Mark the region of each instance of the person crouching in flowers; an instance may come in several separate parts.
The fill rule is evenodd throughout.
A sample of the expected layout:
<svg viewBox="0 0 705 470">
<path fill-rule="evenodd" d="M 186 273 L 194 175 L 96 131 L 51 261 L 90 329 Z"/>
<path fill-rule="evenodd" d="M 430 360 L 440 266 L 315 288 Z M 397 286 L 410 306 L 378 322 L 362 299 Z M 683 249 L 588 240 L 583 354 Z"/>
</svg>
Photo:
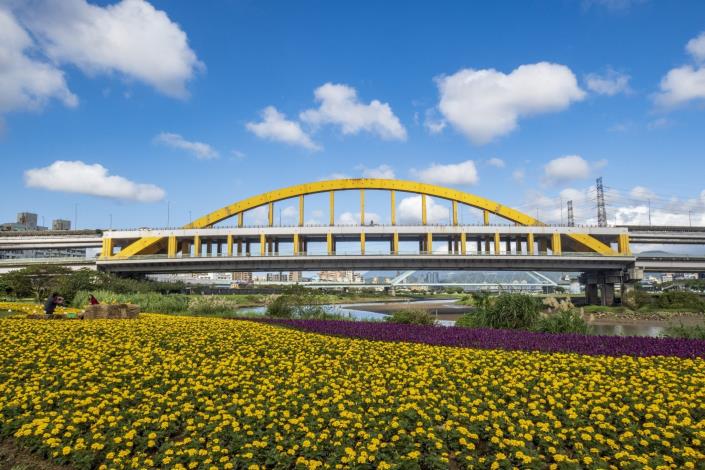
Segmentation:
<svg viewBox="0 0 705 470">
<path fill-rule="evenodd" d="M 57 306 L 63 304 L 64 300 L 57 292 L 51 294 L 45 303 L 44 307 L 45 311 L 45 314 L 49 315 L 53 315 L 55 310 Z"/>
<path fill-rule="evenodd" d="M 93 294 L 89 294 L 89 301 L 90 305 L 97 305 L 100 303 L 97 299 Z"/>
</svg>

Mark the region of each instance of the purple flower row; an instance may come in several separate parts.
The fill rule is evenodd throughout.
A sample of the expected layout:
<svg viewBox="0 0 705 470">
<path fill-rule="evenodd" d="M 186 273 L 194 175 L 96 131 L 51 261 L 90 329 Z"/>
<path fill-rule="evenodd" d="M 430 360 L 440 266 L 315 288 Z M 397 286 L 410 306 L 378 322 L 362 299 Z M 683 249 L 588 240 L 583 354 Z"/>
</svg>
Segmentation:
<svg viewBox="0 0 705 470">
<path fill-rule="evenodd" d="M 605 336 L 566 334 L 550 334 L 519 330 L 475 329 L 457 327 L 427 326 L 374 322 L 328 320 L 263 319 L 259 321 L 287 326 L 306 331 L 323 334 L 382 341 L 400 341 L 445 346 L 467 347 L 472 348 L 576 353 L 588 355 L 628 356 L 669 356 L 685 358 L 705 357 L 705 340 L 665 338 Z"/>
</svg>

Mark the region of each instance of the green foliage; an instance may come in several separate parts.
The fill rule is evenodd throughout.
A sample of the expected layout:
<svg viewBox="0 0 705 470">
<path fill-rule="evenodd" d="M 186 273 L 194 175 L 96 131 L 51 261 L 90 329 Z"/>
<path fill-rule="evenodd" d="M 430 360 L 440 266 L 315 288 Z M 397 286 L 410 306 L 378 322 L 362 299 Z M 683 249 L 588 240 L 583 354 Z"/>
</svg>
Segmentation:
<svg viewBox="0 0 705 470">
<path fill-rule="evenodd" d="M 699 325 L 686 326 L 686 325 L 681 324 L 678 326 L 669 326 L 664 333 L 664 337 L 679 338 L 698 339 L 705 340 L 705 326 Z"/>
<path fill-rule="evenodd" d="M 431 316 L 427 310 L 419 309 L 404 309 L 395 312 L 390 316 L 384 320 L 391 323 L 425 325 L 431 325 L 435 324 L 435 320 Z"/>
<path fill-rule="evenodd" d="M 563 310 L 546 316 L 538 320 L 534 328 L 536 331 L 548 333 L 564 333 L 587 334 L 590 332 L 590 327 L 580 315 L 573 310 Z"/>
<path fill-rule="evenodd" d="M 72 305 L 78 308 L 81 308 L 88 304 L 88 296 L 92 292 L 101 303 L 132 303 L 140 306 L 141 311 L 153 313 L 184 313 L 188 311 L 189 305 L 189 296 L 181 294 L 171 294 L 167 295 L 153 292 L 149 293 L 139 293 L 124 294 L 106 291 L 81 291 L 77 292 L 73 300 Z"/>
<path fill-rule="evenodd" d="M 705 303 L 700 296 L 695 293 L 686 291 L 667 291 L 659 295 L 657 299 L 657 304 L 659 308 L 678 309 L 682 309 L 692 311 L 701 312 L 705 311 Z"/>
<path fill-rule="evenodd" d="M 340 315 L 327 312 L 323 306 L 326 302 L 328 296 L 312 289 L 308 289 L 299 285 L 289 287 L 278 297 L 268 305 L 266 315 L 278 318 L 299 318 L 312 319 L 339 318 Z"/>
<path fill-rule="evenodd" d="M 68 268 L 54 265 L 34 265 L 15 271 L 4 274 L 0 277 L 5 288 L 5 294 L 18 298 L 33 297 L 36 302 L 41 302 L 48 297 L 51 292 L 58 291 L 63 277 L 71 275 L 72 271 Z"/>
<path fill-rule="evenodd" d="M 651 305 L 653 302 L 653 297 L 643 290 L 639 288 L 635 288 L 623 294 L 621 301 L 624 306 L 633 310 L 634 310 Z"/>
<path fill-rule="evenodd" d="M 530 295 L 505 293 L 493 298 L 485 294 L 474 295 L 475 311 L 464 315 L 456 322 L 456 326 L 471 327 L 518 329 L 532 329 L 539 319 L 542 305 L 541 299 Z"/>
</svg>

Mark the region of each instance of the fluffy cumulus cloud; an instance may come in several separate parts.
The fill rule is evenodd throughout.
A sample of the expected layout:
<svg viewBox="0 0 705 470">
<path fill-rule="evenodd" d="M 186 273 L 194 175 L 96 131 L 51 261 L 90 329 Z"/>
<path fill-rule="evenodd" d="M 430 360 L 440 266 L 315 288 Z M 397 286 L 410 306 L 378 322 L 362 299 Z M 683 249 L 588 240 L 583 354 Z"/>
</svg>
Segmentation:
<svg viewBox="0 0 705 470">
<path fill-rule="evenodd" d="M 424 182 L 451 185 L 474 184 L 478 182 L 479 178 L 476 166 L 474 160 L 468 160 L 463 162 L 455 164 L 433 164 L 427 168 L 419 170 L 412 169 L 411 172 L 415 177 Z"/>
<path fill-rule="evenodd" d="M 601 75 L 596 73 L 588 74 L 585 78 L 585 84 L 588 89 L 598 94 L 612 96 L 621 93 L 627 93 L 630 91 L 629 84 L 630 76 L 626 74 L 618 72 L 610 68 L 606 73 Z"/>
<path fill-rule="evenodd" d="M 90 75 L 101 73 L 114 73 L 149 84 L 166 95 L 182 98 L 187 96 L 186 84 L 202 66 L 189 44 L 186 33 L 163 12 L 144 0 L 125 0 L 104 6 L 90 4 L 85 0 L 34 0 L 26 4 L 18 3 L 17 13 L 36 38 L 45 54 L 55 63 L 73 64 Z"/>
<path fill-rule="evenodd" d="M 519 183 L 523 183 L 523 182 L 525 178 L 525 171 L 521 169 L 517 169 L 512 172 L 512 178 L 515 182 Z"/>
<path fill-rule="evenodd" d="M 416 225 L 421 223 L 422 217 L 422 195 L 417 195 L 404 198 L 398 203 L 397 215 L 400 224 Z M 426 197 L 427 222 L 433 224 L 443 224 L 448 223 L 449 219 L 450 209 L 447 207 L 438 203 L 432 197 Z"/>
<path fill-rule="evenodd" d="M 705 31 L 696 37 L 690 40 L 686 45 L 686 51 L 692 56 L 695 61 L 701 62 L 705 61 Z"/>
<path fill-rule="evenodd" d="M 165 191 L 156 185 L 136 183 L 120 176 L 110 175 L 108 169 L 99 164 L 87 164 L 81 161 L 57 161 L 46 167 L 27 170 L 24 175 L 26 187 L 66 192 L 85 194 L 115 199 L 142 202 L 154 202 L 162 200 L 165 195 Z"/>
<path fill-rule="evenodd" d="M 348 85 L 327 83 L 314 90 L 315 101 L 320 103 L 319 108 L 306 110 L 299 115 L 301 120 L 314 126 L 318 126 L 326 124 L 338 125 L 344 134 L 357 134 L 362 131 L 371 132 L 385 139 L 405 140 L 407 136 L 405 129 L 393 112 L 389 104 L 374 100 L 367 104 L 361 103 L 358 99 L 356 90 Z"/>
<path fill-rule="evenodd" d="M 63 72 L 53 64 L 36 59 L 34 54 L 28 55 L 35 45 L 29 35 L 20 25 L 10 11 L 0 6 L 0 114 L 20 110 L 36 110 L 42 108 L 50 99 L 57 99 L 65 105 L 71 107 L 78 105 L 78 99 L 68 88 Z"/>
<path fill-rule="evenodd" d="M 507 165 L 505 163 L 502 159 L 494 157 L 496 158 L 490 158 L 486 163 L 491 166 L 498 168 L 503 168 Z"/>
<path fill-rule="evenodd" d="M 184 150 L 194 155 L 199 159 L 213 159 L 219 156 L 218 152 L 209 145 L 205 143 L 196 141 L 188 141 L 178 134 L 164 132 L 157 135 L 154 139 L 155 142 L 159 144 L 174 148 Z"/>
<path fill-rule="evenodd" d="M 692 57 L 697 65 L 684 65 L 670 70 L 662 79 L 659 86 L 659 92 L 654 95 L 654 99 L 657 105 L 666 108 L 671 108 L 685 104 L 691 101 L 705 99 L 705 67 L 703 63 L 705 60 L 705 31 L 698 36 L 690 40 L 686 46 L 686 50 Z"/>
<path fill-rule="evenodd" d="M 361 219 L 361 212 L 354 213 L 347 211 L 340 214 L 338 218 L 338 224 L 343 225 L 360 225 Z M 365 219 L 364 221 L 365 225 L 372 224 L 379 224 L 383 221 L 379 214 L 372 212 L 365 212 Z"/>
<path fill-rule="evenodd" d="M 587 161 L 580 156 L 576 155 L 571 155 L 558 158 L 550 161 L 544 168 L 544 173 L 546 181 L 550 183 L 556 183 L 578 179 L 586 179 L 590 174 L 590 167 Z"/>
<path fill-rule="evenodd" d="M 312 150 L 319 150 L 322 148 L 313 141 L 309 135 L 303 130 L 298 122 L 289 120 L 273 106 L 269 106 L 262 111 L 262 116 L 263 120 L 260 122 L 250 122 L 246 124 L 246 128 L 255 135 L 261 138 L 282 142 L 290 145 L 299 146 Z"/>
<path fill-rule="evenodd" d="M 632 198 L 639 200 L 643 200 L 645 201 L 656 197 L 655 193 L 651 190 L 645 187 L 641 186 L 636 186 L 631 189 L 630 193 L 629 193 Z"/>
<path fill-rule="evenodd" d="M 377 167 L 371 168 L 361 167 L 362 171 L 362 176 L 365 178 L 372 178 L 391 179 L 395 179 L 395 173 L 392 167 L 386 164 L 382 164 Z"/>
<path fill-rule="evenodd" d="M 539 114 L 564 110 L 574 102 L 582 100 L 586 93 L 580 88 L 573 72 L 567 66 L 545 62 L 533 64 L 522 65 L 508 74 L 492 69 L 463 69 L 452 75 L 440 77 L 436 79 L 440 95 L 438 109 L 447 121 L 476 144 L 484 144 L 517 128 L 519 118 Z"/>
</svg>

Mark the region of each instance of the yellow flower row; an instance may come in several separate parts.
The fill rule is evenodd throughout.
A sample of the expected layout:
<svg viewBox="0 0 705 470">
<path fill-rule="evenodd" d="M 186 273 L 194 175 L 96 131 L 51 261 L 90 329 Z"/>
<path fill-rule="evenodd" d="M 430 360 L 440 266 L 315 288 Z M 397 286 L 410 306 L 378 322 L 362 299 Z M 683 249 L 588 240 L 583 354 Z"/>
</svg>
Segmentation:
<svg viewBox="0 0 705 470">
<path fill-rule="evenodd" d="M 705 468 L 705 363 L 702 359 L 606 357 L 467 349 L 404 343 L 387 343 L 323 336 L 256 323 L 218 319 L 143 315 L 140 319 L 81 322 L 0 321 L 0 434 L 12 434 L 20 442 L 51 457 L 56 462 L 78 468 L 173 468 L 177 469 L 282 468 L 555 468 L 633 468 Z"/>
<path fill-rule="evenodd" d="M 27 314 L 44 314 L 44 309 L 43 305 L 31 303 L 15 302 L 0 302 L 0 310 L 24 313 Z M 61 306 L 57 306 L 55 312 L 56 314 L 77 313 L 81 312 L 81 309 Z"/>
</svg>

